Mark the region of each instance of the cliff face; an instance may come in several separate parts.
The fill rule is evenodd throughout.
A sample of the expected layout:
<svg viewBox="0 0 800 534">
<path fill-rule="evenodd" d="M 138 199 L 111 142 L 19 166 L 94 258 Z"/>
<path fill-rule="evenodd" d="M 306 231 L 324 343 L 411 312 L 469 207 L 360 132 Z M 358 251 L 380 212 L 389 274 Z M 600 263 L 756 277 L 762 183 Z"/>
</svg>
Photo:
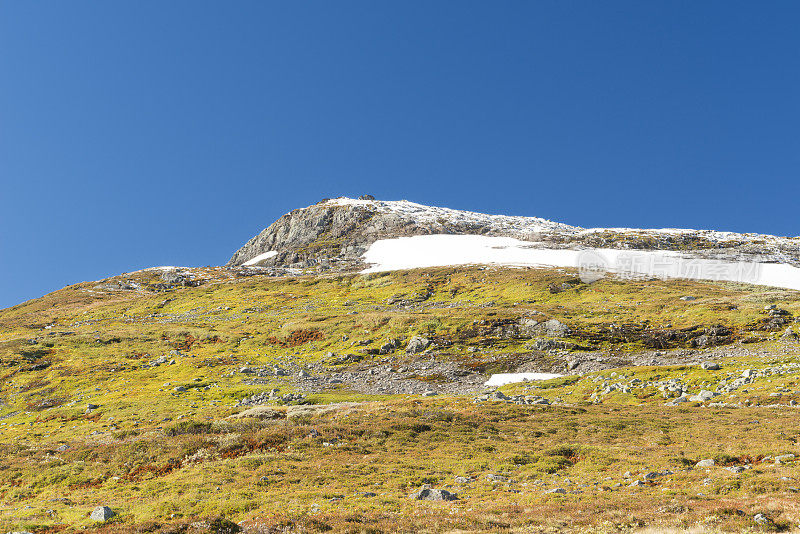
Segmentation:
<svg viewBox="0 0 800 534">
<path fill-rule="evenodd" d="M 340 198 L 324 200 L 306 208 L 295 210 L 283 216 L 250 240 L 235 253 L 227 263 L 228 267 L 249 266 L 285 268 L 351 270 L 363 268 L 362 256 L 374 241 L 406 236 L 440 234 L 461 234 L 511 237 L 530 242 L 532 247 L 549 248 L 599 248 L 679 251 L 699 257 L 729 260 L 750 260 L 800 265 L 800 239 L 702 230 L 661 230 L 582 228 L 533 217 L 492 215 L 421 205 L 406 201 L 379 201 L 369 198 L 354 199 Z"/>
</svg>

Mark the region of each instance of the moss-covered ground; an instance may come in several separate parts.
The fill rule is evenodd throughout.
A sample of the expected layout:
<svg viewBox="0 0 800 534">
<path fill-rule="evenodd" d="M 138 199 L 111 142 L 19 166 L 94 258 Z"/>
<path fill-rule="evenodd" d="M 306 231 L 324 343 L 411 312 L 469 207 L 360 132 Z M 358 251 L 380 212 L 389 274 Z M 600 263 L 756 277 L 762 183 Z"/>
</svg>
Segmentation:
<svg viewBox="0 0 800 534">
<path fill-rule="evenodd" d="M 783 330 L 769 327 L 764 306 L 775 305 L 795 317 L 800 315 L 800 294 L 741 285 L 676 281 L 602 281 L 584 285 L 567 271 L 466 267 L 380 274 L 282 278 L 244 277 L 223 269 L 194 269 L 197 285 L 163 289 L 156 270 L 132 273 L 103 282 L 133 281 L 138 289 L 113 290 L 87 281 L 0 312 L 0 531 L 195 531 L 216 529 L 221 516 L 257 532 L 457 532 L 633 531 L 649 528 L 716 530 L 788 530 L 799 523 L 800 466 L 789 460 L 776 464 L 771 457 L 800 453 L 798 411 L 789 402 L 800 401 L 800 372 L 767 375 L 719 399 L 726 408 L 691 402 L 671 408 L 656 387 L 598 394 L 598 383 L 640 380 L 645 384 L 677 377 L 693 390 L 710 389 L 744 369 L 760 370 L 800 362 L 800 345 L 779 339 Z M 567 340 L 611 355 L 658 349 L 691 350 L 691 337 L 649 336 L 648 332 L 703 331 L 724 325 L 730 357 L 717 372 L 689 365 L 613 369 L 541 383 L 503 386 L 505 394 L 533 394 L 560 401 L 547 407 L 503 402 L 474 402 L 473 395 L 427 397 L 360 393 L 340 387 L 307 396 L 306 403 L 358 402 L 330 412 L 272 419 L 236 418 L 239 400 L 265 390 L 297 391 L 295 377 L 272 377 L 255 384 L 236 371 L 243 366 L 320 364 L 328 353 L 369 352 L 391 339 L 423 335 L 434 340 L 436 357 L 488 369 L 503 357 L 528 353 L 529 338 L 499 335 L 492 327 L 527 316 L 558 319 L 573 330 Z M 447 502 L 414 501 L 407 496 L 424 484 L 456 492 L 460 500 Z M 387 355 L 367 354 L 365 362 L 400 364 L 408 357 L 400 350 Z M 108 505 L 119 515 L 100 525 L 88 517 L 97 505 Z M 715 467 L 697 468 L 695 462 L 715 457 Z M 724 467 L 746 466 L 739 474 Z M 148 365 L 164 355 L 165 364 Z"/>
</svg>

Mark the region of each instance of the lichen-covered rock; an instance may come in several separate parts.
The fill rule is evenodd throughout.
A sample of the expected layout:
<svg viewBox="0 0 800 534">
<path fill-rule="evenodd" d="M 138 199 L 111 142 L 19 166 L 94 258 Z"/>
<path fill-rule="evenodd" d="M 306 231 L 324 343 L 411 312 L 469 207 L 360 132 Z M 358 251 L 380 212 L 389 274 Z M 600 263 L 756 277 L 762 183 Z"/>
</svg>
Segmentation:
<svg viewBox="0 0 800 534">
<path fill-rule="evenodd" d="M 430 340 L 421 336 L 414 336 L 407 345 L 406 350 L 407 353 L 413 354 L 422 352 L 429 347 L 431 343 Z"/>
<path fill-rule="evenodd" d="M 98 506 L 92 511 L 90 515 L 90 519 L 94 521 L 101 522 L 107 521 L 117 514 L 107 506 Z"/>
<path fill-rule="evenodd" d="M 446 490 L 432 488 L 428 485 L 423 485 L 418 491 L 411 494 L 409 498 L 416 500 L 443 501 L 453 501 L 458 500 L 457 494 L 452 493 Z"/>
</svg>

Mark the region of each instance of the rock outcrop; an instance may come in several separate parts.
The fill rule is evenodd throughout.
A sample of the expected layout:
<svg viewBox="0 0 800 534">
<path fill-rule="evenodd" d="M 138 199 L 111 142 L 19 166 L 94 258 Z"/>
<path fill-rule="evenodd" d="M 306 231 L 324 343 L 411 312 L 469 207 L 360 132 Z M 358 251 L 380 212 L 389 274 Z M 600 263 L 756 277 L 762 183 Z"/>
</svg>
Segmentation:
<svg viewBox="0 0 800 534">
<path fill-rule="evenodd" d="M 533 247 L 583 249 L 587 247 L 642 250 L 664 250 L 686 252 L 698 257 L 731 261 L 752 260 L 762 262 L 779 262 L 800 266 L 800 239 L 700 230 L 585 229 L 534 217 L 491 215 L 422 205 L 406 201 L 379 201 L 366 194 L 358 199 L 341 198 L 324 200 L 314 205 L 288 213 L 248 241 L 228 260 L 227 267 L 255 266 L 262 267 L 347 271 L 364 268 L 361 258 L 371 244 L 381 239 L 421 235 L 444 234 L 500 236 L 531 242 Z"/>
</svg>

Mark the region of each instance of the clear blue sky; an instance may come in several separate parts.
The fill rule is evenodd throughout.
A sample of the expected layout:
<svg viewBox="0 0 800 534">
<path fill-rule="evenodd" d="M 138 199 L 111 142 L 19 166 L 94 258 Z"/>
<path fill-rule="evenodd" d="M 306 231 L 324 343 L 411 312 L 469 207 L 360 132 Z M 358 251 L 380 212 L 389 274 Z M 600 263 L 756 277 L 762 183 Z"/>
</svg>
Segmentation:
<svg viewBox="0 0 800 534">
<path fill-rule="evenodd" d="M 241 244 L 285 212 L 332 196 L 364 194 L 486 212 L 539 216 L 585 226 L 694 227 L 799 235 L 800 147 L 800 6 L 797 2 L 675 1 L 280 1 L 2 1 L 0 7 L 0 308 L 70 284 L 154 265 L 222 265 Z"/>
</svg>

